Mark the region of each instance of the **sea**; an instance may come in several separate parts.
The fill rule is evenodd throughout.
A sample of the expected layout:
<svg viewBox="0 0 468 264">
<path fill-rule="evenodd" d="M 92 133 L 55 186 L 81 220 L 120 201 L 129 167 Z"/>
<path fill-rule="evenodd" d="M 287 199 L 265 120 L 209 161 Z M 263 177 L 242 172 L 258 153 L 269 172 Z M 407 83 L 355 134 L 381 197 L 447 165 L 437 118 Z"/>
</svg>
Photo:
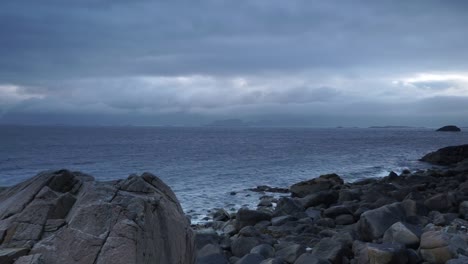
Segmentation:
<svg viewBox="0 0 468 264">
<path fill-rule="evenodd" d="M 11 186 L 46 170 L 67 169 L 81 171 L 103 181 L 126 178 L 131 174 L 150 172 L 158 176 L 171 187 L 177 196 L 184 210 L 194 223 L 202 222 L 214 207 L 234 211 L 243 206 L 255 208 L 260 196 L 266 194 L 253 192 L 247 189 L 262 185 L 277 187 L 287 187 L 297 182 L 314 178 L 322 174 L 337 173 L 346 181 L 350 182 L 369 177 L 384 177 L 391 171 L 399 173 L 404 169 L 417 170 L 432 167 L 418 159 L 427 153 L 442 147 L 468 143 L 468 132 L 439 132 L 426 128 L 257 128 L 243 127 L 239 128 L 217 127 L 77 127 L 55 126 L 0 126 L 0 186 Z"/>
</svg>

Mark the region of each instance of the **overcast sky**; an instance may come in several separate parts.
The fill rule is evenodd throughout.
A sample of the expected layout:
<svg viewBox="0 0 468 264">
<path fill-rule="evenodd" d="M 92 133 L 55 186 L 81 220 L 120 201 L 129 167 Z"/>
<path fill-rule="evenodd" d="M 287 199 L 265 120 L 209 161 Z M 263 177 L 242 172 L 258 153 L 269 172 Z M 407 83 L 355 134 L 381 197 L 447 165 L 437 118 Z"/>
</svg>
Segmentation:
<svg viewBox="0 0 468 264">
<path fill-rule="evenodd" d="M 181 1 L 169 0 L 78 0 L 74 1 L 52 0 L 1 0 L 0 8 L 0 123 L 44 124 L 163 125 L 199 125 L 218 119 L 239 118 L 248 121 L 268 120 L 277 125 L 334 126 L 407 125 L 432 127 L 447 124 L 468 125 L 468 1 L 421 0 L 407 1 L 331 1 L 262 0 L 238 1 L 204 0 Z"/>
</svg>

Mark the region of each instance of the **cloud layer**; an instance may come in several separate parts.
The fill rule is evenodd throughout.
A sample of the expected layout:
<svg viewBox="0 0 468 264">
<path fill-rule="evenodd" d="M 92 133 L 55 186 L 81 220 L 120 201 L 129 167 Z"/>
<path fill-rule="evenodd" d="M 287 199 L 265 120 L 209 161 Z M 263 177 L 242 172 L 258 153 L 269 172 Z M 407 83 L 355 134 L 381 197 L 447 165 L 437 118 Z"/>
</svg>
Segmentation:
<svg viewBox="0 0 468 264">
<path fill-rule="evenodd" d="M 56 0 L 32 1 L 21 0 L 7 1 L 0 4 L 0 91 L 0 122 L 65 122 L 67 116 L 82 116 L 83 123 L 88 123 L 87 115 L 96 117 L 95 123 L 131 123 L 136 119 L 138 124 L 196 124 L 219 118 L 270 119 L 280 124 L 290 120 L 319 126 L 336 125 L 344 123 L 367 125 L 387 123 L 419 123 L 423 125 L 436 125 L 448 121 L 468 123 L 463 117 L 467 113 L 468 91 L 468 51 L 466 31 L 468 4 L 464 1 L 352 1 L 323 1 L 319 2 L 266 0 L 246 1 L 201 0 L 195 1 L 94 1 L 82 0 L 71 3 Z"/>
</svg>

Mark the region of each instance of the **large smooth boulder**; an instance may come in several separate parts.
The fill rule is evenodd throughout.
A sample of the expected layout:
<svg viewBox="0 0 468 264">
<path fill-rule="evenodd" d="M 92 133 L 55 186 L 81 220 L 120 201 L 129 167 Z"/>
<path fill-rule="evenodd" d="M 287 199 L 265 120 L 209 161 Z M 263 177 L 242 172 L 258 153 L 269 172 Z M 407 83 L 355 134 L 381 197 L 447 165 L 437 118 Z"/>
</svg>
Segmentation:
<svg viewBox="0 0 468 264">
<path fill-rule="evenodd" d="M 386 205 L 379 208 L 367 211 L 361 214 L 360 219 L 357 224 L 358 231 L 361 237 L 365 241 L 371 241 L 379 238 L 383 236 L 385 231 L 396 222 L 405 221 L 406 217 L 406 213 L 405 208 L 401 203 L 395 203 Z"/>
<path fill-rule="evenodd" d="M 290 191 L 293 197 L 304 197 L 311 194 L 322 191 L 328 190 L 334 187 L 343 185 L 344 181 L 336 174 L 327 174 L 325 175 L 321 175 L 320 177 L 306 181 L 303 181 L 295 184 L 290 187 Z"/>
<path fill-rule="evenodd" d="M 436 131 L 441 132 L 460 132 L 461 130 L 460 128 L 454 125 L 446 125 L 448 126 L 444 126 L 436 130 Z"/>
<path fill-rule="evenodd" d="M 343 259 L 349 254 L 350 249 L 346 245 L 346 244 L 334 238 L 324 238 L 312 249 L 312 255 L 313 255 L 320 259 L 327 260 L 334 264 L 339 264 L 343 263 Z"/>
<path fill-rule="evenodd" d="M 442 231 L 427 231 L 422 234 L 421 237 L 420 247 L 419 250 L 422 257 L 426 262 L 433 264 L 441 264 L 445 263 L 449 260 L 457 257 L 458 251 L 460 250 L 465 251 L 468 247 L 466 234 L 461 235 L 457 234 L 449 233 Z"/>
<path fill-rule="evenodd" d="M 422 232 L 420 228 L 416 226 L 407 223 L 401 222 L 397 222 L 391 226 L 384 234 L 383 239 L 384 242 L 389 243 L 403 244 L 407 247 L 415 247 L 419 246 L 420 238 Z"/>
<path fill-rule="evenodd" d="M 464 144 L 466 145 L 452 146 L 442 148 L 436 151 L 423 156 L 421 160 L 430 163 L 438 165 L 450 165 L 455 164 L 468 158 L 468 144 Z"/>
<path fill-rule="evenodd" d="M 138 263 L 194 263 L 195 257 L 194 238 L 188 222 L 175 195 L 170 188 L 154 175 L 146 173 L 140 176 L 132 175 L 128 179 L 108 182 L 96 182 L 93 177 L 77 172 L 61 170 L 53 172 L 45 172 L 0 193 L 0 234 L 1 248 L 26 248 L 24 255 L 41 254 L 44 264 L 67 263 L 73 264 Z"/>
<path fill-rule="evenodd" d="M 353 249 L 355 258 L 359 264 L 404 264 L 408 263 L 408 256 L 406 250 L 403 245 L 386 243 L 381 244 L 369 243 L 363 243 L 357 240 L 353 245 Z"/>
</svg>

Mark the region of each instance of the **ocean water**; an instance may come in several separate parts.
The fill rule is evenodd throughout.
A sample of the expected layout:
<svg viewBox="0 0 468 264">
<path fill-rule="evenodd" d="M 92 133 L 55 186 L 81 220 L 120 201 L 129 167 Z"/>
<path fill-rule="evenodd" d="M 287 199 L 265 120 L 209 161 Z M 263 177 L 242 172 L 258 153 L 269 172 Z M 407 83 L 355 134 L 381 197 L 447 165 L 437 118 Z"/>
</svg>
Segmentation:
<svg viewBox="0 0 468 264">
<path fill-rule="evenodd" d="M 337 129 L 287 128 L 207 128 L 117 127 L 72 127 L 0 126 L 0 186 L 9 186 L 20 182 L 44 170 L 67 168 L 73 170 L 79 170 L 92 175 L 101 180 L 110 180 L 124 178 L 133 173 L 150 172 L 160 177 L 174 190 L 186 212 L 191 215 L 194 222 L 201 220 L 209 209 L 221 207 L 233 210 L 243 205 L 256 206 L 259 194 L 245 190 L 260 185 L 286 187 L 299 181 L 316 177 L 322 174 L 335 172 L 348 181 L 369 177 L 386 176 L 391 170 L 399 172 L 406 168 L 415 170 L 430 166 L 417 160 L 424 154 L 442 147 L 468 143 L 468 132 L 448 133 L 435 132 L 431 129 L 393 129 L 347 128 Z M 230 195 L 233 190 L 237 195 Z"/>
</svg>

